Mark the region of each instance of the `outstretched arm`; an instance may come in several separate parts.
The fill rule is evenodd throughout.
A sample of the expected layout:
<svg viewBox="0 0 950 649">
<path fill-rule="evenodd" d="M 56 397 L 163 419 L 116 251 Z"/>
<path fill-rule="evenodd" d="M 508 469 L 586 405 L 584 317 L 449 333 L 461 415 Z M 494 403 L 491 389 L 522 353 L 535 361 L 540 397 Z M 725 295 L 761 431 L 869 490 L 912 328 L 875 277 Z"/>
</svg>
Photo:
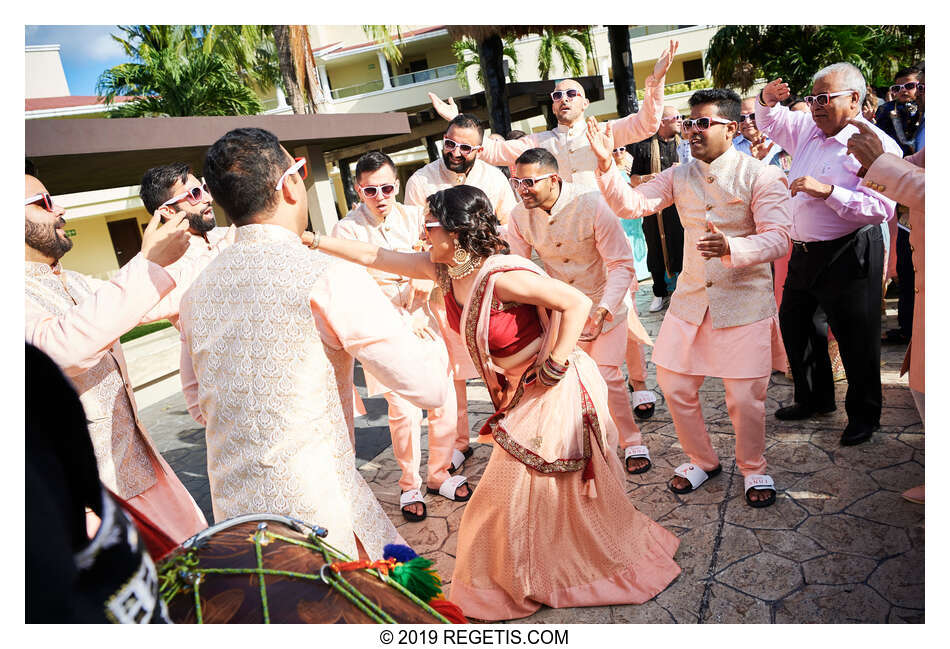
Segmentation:
<svg viewBox="0 0 950 649">
<path fill-rule="evenodd" d="M 528 271 L 516 270 L 502 273 L 496 281 L 494 289 L 496 297 L 503 302 L 514 302 L 531 304 L 563 313 L 555 344 L 551 351 L 551 356 L 554 361 L 563 363 L 574 349 L 582 332 L 593 302 L 583 293 L 563 282 Z"/>
<path fill-rule="evenodd" d="M 642 141 L 657 132 L 661 122 L 663 107 L 663 93 L 666 74 L 678 49 L 678 41 L 671 40 L 668 48 L 661 54 L 656 63 L 652 75 L 646 79 L 644 87 L 644 96 L 639 112 L 611 121 L 617 140 L 622 143 L 629 143 Z"/>
<path fill-rule="evenodd" d="M 317 248 L 321 251 L 360 265 L 370 267 L 381 271 L 412 278 L 437 280 L 435 265 L 430 259 L 428 253 L 406 253 L 393 251 L 363 242 L 320 235 L 317 239 Z"/>
</svg>

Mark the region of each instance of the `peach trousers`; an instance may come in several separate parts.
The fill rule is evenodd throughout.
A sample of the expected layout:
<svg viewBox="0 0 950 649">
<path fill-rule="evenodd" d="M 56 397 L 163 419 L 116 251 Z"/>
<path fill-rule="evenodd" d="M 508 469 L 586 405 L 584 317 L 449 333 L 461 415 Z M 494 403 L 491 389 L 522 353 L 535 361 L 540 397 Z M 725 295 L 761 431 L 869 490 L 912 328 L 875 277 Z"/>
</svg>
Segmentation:
<svg viewBox="0 0 950 649">
<path fill-rule="evenodd" d="M 735 449 L 736 463 L 743 476 L 766 473 L 765 448 L 765 402 L 769 376 L 743 379 L 723 378 L 727 408 L 735 433 Z M 712 445 L 703 417 L 699 396 L 699 390 L 705 377 L 701 375 L 681 374 L 657 365 L 657 379 L 665 397 L 680 444 L 691 462 L 705 471 L 713 470 L 720 464 L 718 456 Z"/>
<path fill-rule="evenodd" d="M 608 393 L 607 398 L 609 412 L 618 432 L 619 439 L 611 435 L 607 440 L 609 448 L 614 449 L 620 444 L 623 448 L 642 444 L 642 436 L 640 430 L 634 420 L 625 379 L 621 371 L 627 344 L 627 327 L 622 322 L 590 342 L 579 342 L 578 346 L 594 360 L 607 386 Z"/>
<path fill-rule="evenodd" d="M 421 431 L 422 411 L 395 392 L 389 391 L 382 394 L 388 403 L 389 426 L 394 454 L 401 471 L 399 485 L 402 491 L 421 488 L 420 464 L 421 460 Z M 428 410 L 428 465 L 427 485 L 437 488 L 451 475 L 447 472 L 451 462 L 452 452 L 455 447 L 457 419 L 456 414 L 456 398 L 454 390 L 448 390 L 445 402 L 442 407 Z"/>
</svg>

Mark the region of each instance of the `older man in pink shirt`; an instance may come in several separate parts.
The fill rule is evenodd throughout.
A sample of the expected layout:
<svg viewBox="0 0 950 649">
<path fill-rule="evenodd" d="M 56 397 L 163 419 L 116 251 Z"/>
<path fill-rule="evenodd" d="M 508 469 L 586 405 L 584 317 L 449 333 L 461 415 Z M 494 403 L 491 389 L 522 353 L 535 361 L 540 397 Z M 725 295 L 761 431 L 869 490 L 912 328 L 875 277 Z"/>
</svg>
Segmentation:
<svg viewBox="0 0 950 649">
<path fill-rule="evenodd" d="M 160 226 L 160 216 L 155 214 L 143 234 L 142 251 L 106 282 L 63 269 L 59 259 L 72 248 L 72 242 L 65 234 L 64 209 L 54 204 L 45 187 L 36 177 L 26 174 L 25 340 L 49 354 L 74 384 L 84 408 L 102 483 L 179 543 L 208 526 L 198 506 L 156 448 L 139 419 L 119 336 L 139 323 L 153 321 L 177 313 L 177 302 L 165 299 L 176 286 L 176 276 L 165 269 L 181 257 L 188 245 L 187 221 L 181 215 Z"/>
<path fill-rule="evenodd" d="M 395 165 L 390 157 L 376 150 L 359 157 L 355 170 L 356 190 L 363 201 L 333 228 L 332 236 L 366 242 L 388 249 L 404 252 L 418 251 L 422 243 L 424 224 L 423 208 L 397 203 L 396 198 L 399 188 Z M 364 374 L 369 396 L 382 394 L 389 405 L 389 422 L 394 454 L 402 472 L 399 484 L 401 489 L 400 506 L 406 519 L 411 522 L 422 521 L 426 515 L 425 503 L 421 492 L 420 461 L 421 410 L 388 387 L 367 369 Z M 438 492 L 444 484 L 450 498 L 465 498 L 469 491 L 463 476 L 450 477 L 449 471 L 453 465 L 460 466 L 471 453 L 467 430 L 464 440 L 456 440 L 456 404 L 450 373 L 446 378 L 446 402 L 428 411 L 428 489 Z M 437 322 L 428 309 L 428 298 L 432 283 L 368 269 L 370 274 L 400 314 L 407 328 L 423 339 L 433 354 L 445 353 Z"/>
<path fill-rule="evenodd" d="M 484 128 L 475 116 L 462 113 L 453 117 L 445 133 L 442 156 L 418 170 L 406 181 L 405 204 L 424 208 L 428 196 L 438 191 L 462 184 L 474 186 L 483 191 L 489 199 L 501 224 L 506 224 L 517 201 L 507 179 L 501 171 L 481 159 Z M 457 333 L 449 327 L 445 318 L 444 303 L 437 288 L 430 299 L 430 308 L 437 317 L 442 336 L 448 351 L 450 364 L 454 377 L 457 422 L 455 447 L 462 452 L 469 448 L 470 433 L 467 406 L 466 380 L 479 377 L 471 360 L 467 348 Z M 460 468 L 462 460 L 470 456 L 470 450 L 461 459 L 454 455 L 453 470 Z"/>
<path fill-rule="evenodd" d="M 579 344 L 596 363 L 608 387 L 608 407 L 620 438 L 607 439 L 611 448 L 623 446 L 627 472 L 642 473 L 651 467 L 649 451 L 642 443 L 642 435 L 633 418 L 624 378 L 620 369 L 625 358 L 627 331 L 627 307 L 624 300 L 635 274 L 631 247 L 619 222 L 598 191 L 563 180 L 559 176 L 557 159 L 546 149 L 536 147 L 521 154 L 516 161 L 516 173 L 510 181 L 517 187 L 522 201 L 512 212 L 506 237 L 513 254 L 530 257 L 532 250 L 536 251 L 546 271 L 553 277 L 571 285 L 589 297 L 594 305 Z"/>
<path fill-rule="evenodd" d="M 864 122 L 879 138 L 885 151 L 901 156 L 899 145 L 860 115 L 867 88 L 862 72 L 849 63 L 836 63 L 817 72 L 813 80 L 813 96 L 807 97 L 811 112 L 793 112 L 778 103 L 790 95 L 788 85 L 777 79 L 764 86 L 755 104 L 756 127 L 793 155 L 789 177 L 793 223 L 791 234 L 793 244 L 780 310 L 781 331 L 795 385 L 795 404 L 776 410 L 777 419 L 796 420 L 836 410 L 831 367 L 825 338 L 816 332 L 812 320 L 820 305 L 837 340 L 848 383 L 845 406 L 849 421 L 841 436 L 841 445 L 854 445 L 868 441 L 879 426 L 882 402 L 880 363 L 880 310 L 884 252 L 880 224 L 893 218 L 896 203 L 862 184 L 857 174 L 861 165 L 847 150 L 847 139 L 858 130 L 849 120 Z"/>
<path fill-rule="evenodd" d="M 353 356 L 380 381 L 419 408 L 441 407 L 447 397 L 447 357 L 433 353 L 406 326 L 391 303 L 364 269 L 305 248 L 299 243 L 308 221 L 307 194 L 302 177 L 303 158 L 295 162 L 272 133 L 253 127 L 229 131 L 208 150 L 204 172 L 216 199 L 237 226 L 235 242 L 219 254 L 195 281 L 182 300 L 182 379 L 189 411 L 206 429 L 212 503 L 216 520 L 252 512 L 284 514 L 326 527 L 330 544 L 350 555 L 381 559 L 384 545 L 403 541 L 356 467 L 350 432 L 353 413 Z"/>
<path fill-rule="evenodd" d="M 740 98 L 731 90 L 712 89 L 695 92 L 690 99 L 691 118 L 684 121 L 684 132 L 689 136 L 692 158 L 688 163 L 664 170 L 655 179 L 632 189 L 613 167 L 611 127 L 601 128 L 591 119 L 589 137 L 599 160 L 599 185 L 608 203 L 622 218 L 639 218 L 675 203 L 685 232 L 683 269 L 655 345 L 653 361 L 683 449 L 690 461 L 677 467 L 669 487 L 677 494 L 689 493 L 723 470 L 702 419 L 699 390 L 706 376 L 718 376 L 724 380 L 726 404 L 736 435 L 736 463 L 744 476 L 746 499 L 753 508 L 771 505 L 775 500 L 774 480 L 765 473 L 765 398 L 774 357 L 781 351 L 769 262 L 788 252 L 790 220 L 787 189 L 782 171 L 735 150 L 731 142 L 738 128 Z"/>
</svg>

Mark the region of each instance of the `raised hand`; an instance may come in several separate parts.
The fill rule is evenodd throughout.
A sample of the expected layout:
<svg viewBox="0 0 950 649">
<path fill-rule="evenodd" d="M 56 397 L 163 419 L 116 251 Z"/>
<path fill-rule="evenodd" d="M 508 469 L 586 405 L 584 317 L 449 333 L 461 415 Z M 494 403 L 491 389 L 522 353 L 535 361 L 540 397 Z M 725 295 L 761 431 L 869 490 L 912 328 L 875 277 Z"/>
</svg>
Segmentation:
<svg viewBox="0 0 950 649">
<path fill-rule="evenodd" d="M 437 113 L 447 121 L 451 121 L 453 119 L 459 114 L 459 110 L 455 103 L 453 98 L 449 97 L 447 102 L 440 99 L 438 96 L 429 91 L 428 95 L 433 107 Z"/>
<path fill-rule="evenodd" d="M 679 44 L 678 41 L 670 40 L 670 45 L 660 56 L 655 65 L 653 72 L 653 77 L 658 81 L 665 76 L 671 65 Z"/>
<path fill-rule="evenodd" d="M 852 119 L 848 122 L 858 128 L 859 132 L 852 135 L 847 142 L 847 152 L 853 155 L 861 164 L 865 168 L 869 168 L 879 156 L 884 153 L 883 146 L 880 140 L 867 123 L 856 119 Z"/>
<path fill-rule="evenodd" d="M 762 100 L 771 107 L 776 105 L 777 103 L 786 99 L 791 95 L 788 84 L 783 82 L 781 78 L 777 78 L 766 85 L 762 91 Z"/>
<path fill-rule="evenodd" d="M 612 155 L 614 144 L 612 129 L 610 123 L 598 123 L 595 117 L 589 117 L 587 120 L 587 138 L 591 145 L 591 148 L 598 160 L 599 167 L 602 172 L 608 171 L 613 160 Z"/>
<path fill-rule="evenodd" d="M 696 247 L 704 259 L 708 259 L 718 257 L 722 257 L 730 254 L 728 241 L 724 234 L 719 231 L 713 223 L 707 220 L 706 223 L 706 234 L 698 240 Z"/>
<path fill-rule="evenodd" d="M 763 160 L 771 148 L 772 144 L 764 134 L 760 133 L 754 140 L 750 141 L 750 154 L 760 160 Z"/>
<path fill-rule="evenodd" d="M 184 211 L 180 211 L 161 225 L 161 213 L 157 210 L 143 233 L 141 252 L 145 258 L 161 266 L 167 266 L 178 260 L 189 248 L 190 235 L 188 231 L 189 224 Z"/>
</svg>

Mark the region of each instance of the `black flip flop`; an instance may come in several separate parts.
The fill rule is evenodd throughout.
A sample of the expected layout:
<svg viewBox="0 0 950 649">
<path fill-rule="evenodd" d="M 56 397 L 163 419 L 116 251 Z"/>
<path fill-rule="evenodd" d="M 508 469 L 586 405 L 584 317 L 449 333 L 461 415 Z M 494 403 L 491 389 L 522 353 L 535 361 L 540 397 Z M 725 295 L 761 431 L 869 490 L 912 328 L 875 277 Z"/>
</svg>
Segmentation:
<svg viewBox="0 0 950 649">
<path fill-rule="evenodd" d="M 774 489 L 770 489 L 772 492 L 770 497 L 764 500 L 753 501 L 749 497 L 749 493 L 755 488 L 752 488 L 745 492 L 745 499 L 750 506 L 754 508 L 762 508 L 770 506 L 774 504 L 776 500 L 776 492 Z"/>
</svg>

